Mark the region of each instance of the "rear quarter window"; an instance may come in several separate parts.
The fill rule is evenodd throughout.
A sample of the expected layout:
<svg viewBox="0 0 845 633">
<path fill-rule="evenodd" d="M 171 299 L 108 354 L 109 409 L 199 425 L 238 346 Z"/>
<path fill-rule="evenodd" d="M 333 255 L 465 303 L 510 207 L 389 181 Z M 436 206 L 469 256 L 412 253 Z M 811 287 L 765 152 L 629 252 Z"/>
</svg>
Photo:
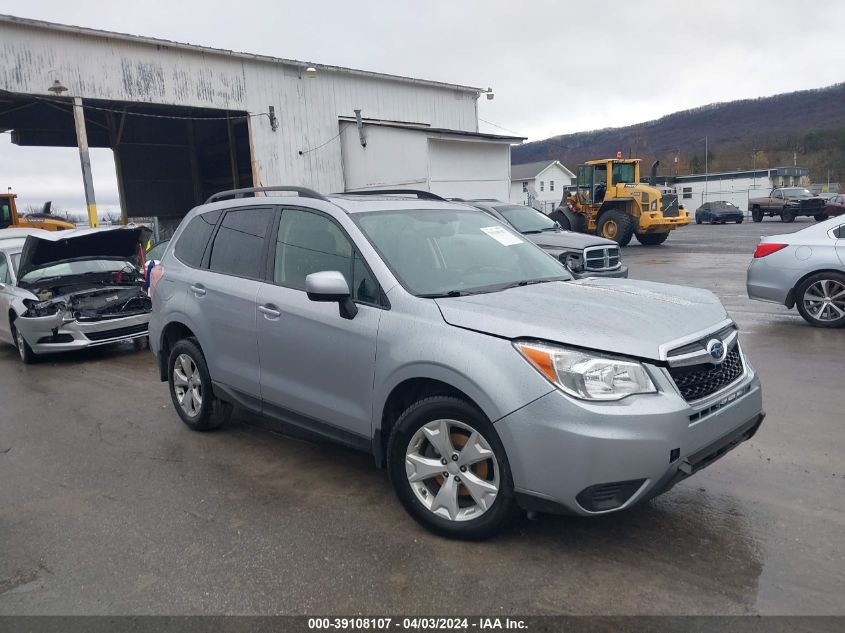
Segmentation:
<svg viewBox="0 0 845 633">
<path fill-rule="evenodd" d="M 174 254 L 179 260 L 188 265 L 197 268 L 201 266 L 204 253 L 213 230 L 221 214 L 221 211 L 212 211 L 194 217 L 181 233 L 175 245 Z"/>
</svg>

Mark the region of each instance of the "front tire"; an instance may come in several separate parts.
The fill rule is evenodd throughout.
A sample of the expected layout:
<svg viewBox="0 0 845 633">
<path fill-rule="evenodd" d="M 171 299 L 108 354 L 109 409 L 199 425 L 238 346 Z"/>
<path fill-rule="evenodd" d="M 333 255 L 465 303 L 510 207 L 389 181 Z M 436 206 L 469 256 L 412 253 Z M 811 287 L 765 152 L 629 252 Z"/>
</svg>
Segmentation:
<svg viewBox="0 0 845 633">
<path fill-rule="evenodd" d="M 172 401 L 178 415 L 189 428 L 196 431 L 206 431 L 218 428 L 228 420 L 232 412 L 232 405 L 221 401 L 214 397 L 212 383 L 206 362 L 196 339 L 182 339 L 173 346 L 168 359 L 168 383 Z"/>
<path fill-rule="evenodd" d="M 845 274 L 830 271 L 814 274 L 803 281 L 796 287 L 796 306 L 801 316 L 810 324 L 816 327 L 837 328 L 845 326 Z"/>
<path fill-rule="evenodd" d="M 753 222 L 758 223 L 762 222 L 764 216 L 762 210 L 758 207 L 753 207 L 751 213 Z"/>
<path fill-rule="evenodd" d="M 827 220 L 829 216 L 826 214 L 817 214 L 813 216 L 815 217 L 813 218 L 817 221 L 815 222 L 821 222 Z"/>
<path fill-rule="evenodd" d="M 637 233 L 636 236 L 637 240 L 644 246 L 655 246 L 663 244 L 669 238 L 669 231 L 664 233 L 653 233 L 649 234 L 647 233 L 643 234 Z"/>
<path fill-rule="evenodd" d="M 431 531 L 444 536 L 467 540 L 481 540 L 491 537 L 508 525 L 518 511 L 513 491 L 513 481 L 505 450 L 492 424 L 477 408 L 464 400 L 449 396 L 433 396 L 414 403 L 399 417 L 390 436 L 387 459 L 389 475 L 395 491 L 406 511 L 418 522 Z"/>
<path fill-rule="evenodd" d="M 625 246 L 629 244 L 634 234 L 635 228 L 634 218 L 623 211 L 614 209 L 604 213 L 600 218 L 597 225 L 597 234 L 604 238 L 614 240 L 621 246 Z"/>
<path fill-rule="evenodd" d="M 26 341 L 22 335 L 12 323 L 11 327 L 14 340 L 19 353 L 19 357 L 24 364 L 32 364 L 36 362 L 38 357 L 33 351 L 30 345 Z"/>
<path fill-rule="evenodd" d="M 794 212 L 788 209 L 783 209 L 780 214 L 782 222 L 786 223 L 790 223 L 794 222 L 795 218 Z"/>
</svg>

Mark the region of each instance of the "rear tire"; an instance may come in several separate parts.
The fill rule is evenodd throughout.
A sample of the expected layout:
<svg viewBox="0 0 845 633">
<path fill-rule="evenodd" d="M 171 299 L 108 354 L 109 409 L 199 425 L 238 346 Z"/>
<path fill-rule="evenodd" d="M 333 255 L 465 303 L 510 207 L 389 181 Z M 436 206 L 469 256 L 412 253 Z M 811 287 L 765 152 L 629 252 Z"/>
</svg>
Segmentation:
<svg viewBox="0 0 845 633">
<path fill-rule="evenodd" d="M 736 219 L 736 224 L 741 224 L 743 223 L 743 219 L 742 218 L 737 220 Z"/>
<path fill-rule="evenodd" d="M 762 210 L 758 207 L 754 206 L 751 212 L 753 222 L 758 223 L 762 222 L 764 216 Z"/>
<path fill-rule="evenodd" d="M 794 212 L 788 209 L 783 209 L 780 214 L 782 222 L 786 223 L 790 223 L 794 222 L 795 218 Z"/>
<path fill-rule="evenodd" d="M 493 426 L 482 412 L 466 401 L 452 396 L 432 396 L 414 403 L 398 419 L 390 436 L 387 454 L 388 472 L 396 494 L 407 512 L 419 523 L 431 531 L 448 537 L 467 540 L 481 540 L 493 536 L 509 524 L 519 512 L 513 490 L 513 481 L 505 450 Z"/>
<path fill-rule="evenodd" d="M 206 431 L 218 428 L 228 420 L 232 412 L 233 406 L 214 397 L 212 383 L 206 362 L 196 339 L 191 338 L 178 341 L 171 350 L 168 361 L 168 383 L 172 401 L 178 415 L 189 428 L 196 431 Z"/>
<path fill-rule="evenodd" d="M 663 244 L 669 238 L 669 231 L 662 233 L 642 234 L 636 233 L 637 240 L 644 246 L 655 246 Z"/>
<path fill-rule="evenodd" d="M 635 222 L 633 217 L 623 211 L 614 209 L 606 212 L 600 217 L 597 226 L 597 234 L 602 237 L 616 241 L 621 246 L 625 246 L 629 244 L 634 234 L 635 228 Z"/>
<path fill-rule="evenodd" d="M 832 271 L 814 274 L 803 281 L 795 288 L 796 306 L 801 316 L 810 324 L 816 327 L 833 328 L 845 327 L 845 294 L 839 295 L 839 293 L 845 293 L 845 274 Z M 826 305 L 824 301 L 825 296 L 833 300 Z"/>
<path fill-rule="evenodd" d="M 33 351 L 30 345 L 26 341 L 22 335 L 12 323 L 11 325 L 12 334 L 21 360 L 24 364 L 32 364 L 37 361 L 38 357 Z"/>
<path fill-rule="evenodd" d="M 816 214 L 815 216 L 814 214 L 814 218 L 817 222 L 821 222 L 827 220 L 829 216 L 826 214 Z"/>
</svg>

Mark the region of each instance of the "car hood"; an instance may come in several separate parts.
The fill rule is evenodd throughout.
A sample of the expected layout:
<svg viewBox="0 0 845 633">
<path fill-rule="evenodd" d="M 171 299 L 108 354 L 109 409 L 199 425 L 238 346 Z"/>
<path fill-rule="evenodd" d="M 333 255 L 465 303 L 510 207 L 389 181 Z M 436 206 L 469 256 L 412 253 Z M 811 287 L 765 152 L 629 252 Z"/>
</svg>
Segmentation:
<svg viewBox="0 0 845 633">
<path fill-rule="evenodd" d="M 549 231 L 545 232 L 524 234 L 523 236 L 544 249 L 555 250 L 560 250 L 573 249 L 582 250 L 585 248 L 593 246 L 617 246 L 616 242 L 601 237 L 568 231 L 558 231 L 554 232 Z"/>
<path fill-rule="evenodd" d="M 612 353 L 654 360 L 660 360 L 660 346 L 711 328 L 715 330 L 728 316 L 717 296 L 707 290 L 637 280 L 593 278 L 569 282 L 553 282 L 513 288 L 499 292 L 449 298 L 435 299 L 444 319 L 450 325 L 511 339 L 524 338 L 539 339 Z"/>
<path fill-rule="evenodd" d="M 116 227 L 98 229 L 82 229 L 40 233 L 27 235 L 21 254 L 18 270 L 18 279 L 22 278 L 29 273 L 44 267 L 64 262 L 91 259 L 101 259 L 130 260 L 138 255 L 142 230 L 138 228 Z"/>
</svg>

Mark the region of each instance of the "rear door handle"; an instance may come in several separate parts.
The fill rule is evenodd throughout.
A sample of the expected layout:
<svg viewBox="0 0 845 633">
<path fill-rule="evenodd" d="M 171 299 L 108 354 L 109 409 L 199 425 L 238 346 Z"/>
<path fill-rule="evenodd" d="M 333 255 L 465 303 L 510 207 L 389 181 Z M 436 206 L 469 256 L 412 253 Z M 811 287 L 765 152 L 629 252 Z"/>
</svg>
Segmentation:
<svg viewBox="0 0 845 633">
<path fill-rule="evenodd" d="M 277 319 L 281 316 L 281 312 L 274 306 L 271 303 L 266 305 L 262 305 L 258 307 L 259 311 L 263 313 L 268 320 L 273 320 Z"/>
<path fill-rule="evenodd" d="M 190 286 L 190 290 L 198 297 L 204 296 L 206 295 L 206 291 L 205 287 L 201 284 L 195 284 Z"/>
</svg>

